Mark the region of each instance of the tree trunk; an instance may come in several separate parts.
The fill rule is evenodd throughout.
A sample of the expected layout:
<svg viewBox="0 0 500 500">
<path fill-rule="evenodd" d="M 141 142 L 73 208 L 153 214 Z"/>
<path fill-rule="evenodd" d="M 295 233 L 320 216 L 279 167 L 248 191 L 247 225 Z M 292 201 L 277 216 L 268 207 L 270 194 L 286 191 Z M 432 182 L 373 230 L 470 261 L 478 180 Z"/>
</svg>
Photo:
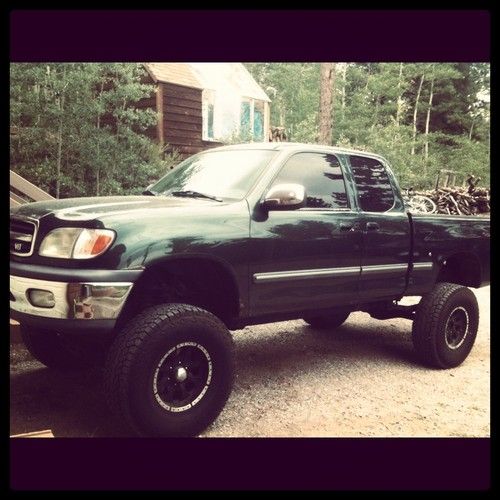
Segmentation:
<svg viewBox="0 0 500 500">
<path fill-rule="evenodd" d="M 319 143 L 323 144 L 330 145 L 332 140 L 333 124 L 333 91 L 335 80 L 335 72 L 334 63 L 321 63 L 320 84 L 320 99 L 319 122 Z"/>
<path fill-rule="evenodd" d="M 402 77 L 403 63 L 400 63 L 399 73 L 398 84 L 397 111 L 396 109 L 396 126 L 399 127 L 400 125 L 400 121 L 402 112 L 403 102 L 401 88 L 402 81 Z"/>
<path fill-rule="evenodd" d="M 97 141 L 96 155 L 97 159 L 96 166 L 96 196 L 100 196 L 100 136 L 98 131 Z M 100 129 L 101 117 L 100 109 L 98 112 L 96 127 L 99 132 Z M 99 100 L 101 100 L 104 86 L 104 82 L 102 79 L 101 83 L 99 96 Z"/>
<path fill-rule="evenodd" d="M 62 147 L 63 139 L 62 135 L 63 125 L 64 99 L 64 93 L 66 85 L 64 84 L 66 68 L 63 65 L 63 76 L 62 80 L 64 85 L 62 89 L 61 94 L 58 98 L 59 110 L 60 115 L 59 118 L 58 143 L 57 159 L 56 168 L 56 198 L 59 199 L 60 197 L 60 179 L 62 159 Z"/>
<path fill-rule="evenodd" d="M 474 118 L 473 116 L 471 126 L 469 132 L 469 140 L 472 140 L 473 129 L 475 120 L 475 116 Z"/>
<path fill-rule="evenodd" d="M 377 124 L 378 120 L 379 111 L 380 103 L 380 96 L 378 95 L 377 94 L 375 104 L 374 119 L 371 127 L 371 130 L 374 130 Z"/>
<path fill-rule="evenodd" d="M 346 79 L 347 67 L 347 63 L 344 63 L 342 67 L 342 83 L 341 104 L 341 115 L 343 121 L 345 117 L 346 93 Z"/>
<path fill-rule="evenodd" d="M 421 92 L 421 91 L 425 76 L 426 75 L 422 74 L 419 85 L 415 102 L 413 118 L 413 133 L 412 144 L 411 155 L 415 155 L 415 149 L 417 130 L 417 120 L 418 108 Z"/>
<path fill-rule="evenodd" d="M 59 120 L 58 141 L 57 161 L 56 168 L 56 198 L 59 199 L 60 195 L 60 178 L 62 158 L 62 124 L 63 126 L 62 113 Z M 59 107 L 61 114 L 62 112 L 62 106 L 60 102 Z M 59 97 L 59 103 L 61 100 Z"/>
<path fill-rule="evenodd" d="M 364 88 L 365 92 L 366 91 L 368 90 L 369 80 L 371 76 L 371 72 L 372 68 L 371 67 L 371 63 L 369 63 L 367 69 L 367 77 L 366 82 Z"/>
<path fill-rule="evenodd" d="M 431 82 L 427 113 L 426 119 L 425 134 L 425 159 L 424 170 L 426 167 L 428 159 L 429 147 L 429 138 L 428 140 L 430 122 L 432 103 L 433 99 L 433 95 L 434 77 L 432 77 Z"/>
</svg>

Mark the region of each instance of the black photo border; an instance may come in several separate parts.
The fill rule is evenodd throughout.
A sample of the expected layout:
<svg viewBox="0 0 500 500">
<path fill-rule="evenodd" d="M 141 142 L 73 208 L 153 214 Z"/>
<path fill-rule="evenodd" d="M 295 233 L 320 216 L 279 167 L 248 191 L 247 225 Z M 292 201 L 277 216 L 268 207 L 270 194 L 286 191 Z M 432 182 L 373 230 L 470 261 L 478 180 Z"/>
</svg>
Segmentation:
<svg viewBox="0 0 500 500">
<path fill-rule="evenodd" d="M 491 12 L 487 9 L 433 10 L 180 10 L 39 10 L 17 8 L 8 11 L 9 62 L 118 61 L 227 61 L 250 62 L 320 61 L 379 62 L 488 62 L 491 58 Z M 491 460 L 490 439 L 434 438 L 311 438 L 97 439 L 9 439 L 4 449 L 9 449 L 9 485 L 12 492 L 27 490 L 406 490 L 487 490 L 491 488 Z M 246 35 L 254 29 L 261 34 L 261 43 Z"/>
</svg>

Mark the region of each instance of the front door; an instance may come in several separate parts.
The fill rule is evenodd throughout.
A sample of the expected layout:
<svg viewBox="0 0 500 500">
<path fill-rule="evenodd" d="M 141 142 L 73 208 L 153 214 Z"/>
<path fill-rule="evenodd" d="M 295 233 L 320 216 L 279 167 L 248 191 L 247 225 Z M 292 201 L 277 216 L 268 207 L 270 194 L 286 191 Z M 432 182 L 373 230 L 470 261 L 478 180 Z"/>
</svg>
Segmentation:
<svg viewBox="0 0 500 500">
<path fill-rule="evenodd" d="M 251 227 L 250 300 L 252 317 L 269 313 L 287 313 L 349 305 L 357 302 L 361 260 L 362 236 L 359 213 L 352 209 L 346 191 L 341 164 L 336 156 L 328 153 L 295 153 L 286 162 L 270 187 L 284 183 L 298 183 L 305 187 L 307 202 L 305 208 L 285 211 L 271 210 L 251 220 Z"/>
</svg>

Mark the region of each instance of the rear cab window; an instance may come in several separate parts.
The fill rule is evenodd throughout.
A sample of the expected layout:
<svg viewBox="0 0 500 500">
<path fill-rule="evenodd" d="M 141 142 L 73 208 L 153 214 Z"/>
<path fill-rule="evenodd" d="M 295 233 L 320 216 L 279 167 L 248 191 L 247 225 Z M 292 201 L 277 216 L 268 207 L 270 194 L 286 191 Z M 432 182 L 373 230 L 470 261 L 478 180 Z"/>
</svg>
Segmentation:
<svg viewBox="0 0 500 500">
<path fill-rule="evenodd" d="M 377 159 L 363 156 L 353 155 L 348 155 L 352 172 L 356 186 L 358 203 L 360 209 L 366 212 L 385 212 L 393 208 L 395 201 L 395 195 L 387 172 L 383 164 Z"/>
</svg>

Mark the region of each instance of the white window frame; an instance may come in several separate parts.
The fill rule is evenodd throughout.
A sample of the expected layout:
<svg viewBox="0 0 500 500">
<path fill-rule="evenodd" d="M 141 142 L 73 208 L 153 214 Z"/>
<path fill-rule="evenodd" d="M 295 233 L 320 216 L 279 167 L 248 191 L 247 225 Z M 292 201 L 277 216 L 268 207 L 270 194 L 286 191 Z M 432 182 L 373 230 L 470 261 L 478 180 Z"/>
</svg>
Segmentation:
<svg viewBox="0 0 500 500">
<path fill-rule="evenodd" d="M 202 92 L 202 141 L 210 141 L 217 142 L 215 131 L 215 90 L 211 89 L 203 89 Z M 208 109 L 208 104 L 212 104 L 213 108 L 212 117 L 212 132 L 213 136 L 211 137 L 208 136 L 208 116 L 209 118 Z"/>
<path fill-rule="evenodd" d="M 254 141 L 255 137 L 254 135 L 255 133 L 254 129 L 255 103 L 257 102 L 262 103 L 262 122 L 263 132 L 261 141 L 266 141 L 266 102 L 253 98 L 245 96 L 242 96 L 241 103 L 246 102 L 250 102 L 250 136 Z M 241 134 L 242 132 L 241 127 L 242 111 L 240 106 L 240 114 L 238 122 L 238 133 Z"/>
</svg>

